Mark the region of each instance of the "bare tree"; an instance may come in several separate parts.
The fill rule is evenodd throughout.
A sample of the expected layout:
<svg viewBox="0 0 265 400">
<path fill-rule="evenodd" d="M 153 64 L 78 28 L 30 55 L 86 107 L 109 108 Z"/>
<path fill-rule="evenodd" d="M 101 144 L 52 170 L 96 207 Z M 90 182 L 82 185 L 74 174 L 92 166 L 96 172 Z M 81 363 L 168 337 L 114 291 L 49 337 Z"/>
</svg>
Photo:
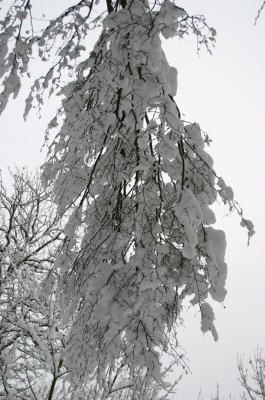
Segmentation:
<svg viewBox="0 0 265 400">
<path fill-rule="evenodd" d="M 9 195 L 6 190 L 1 179 L 0 186 L 0 211 L 1 215 L 0 242 L 1 291 L 0 296 L 0 335 L 2 378 L 1 387 L 1 395 L 9 398 L 32 399 L 37 398 L 38 391 L 42 389 L 41 381 L 47 390 L 48 381 L 44 379 L 47 374 L 53 377 L 50 389 L 51 393 L 56 380 L 60 377 L 62 360 L 60 356 L 62 348 L 57 342 L 63 342 L 63 332 L 57 324 L 60 311 L 52 294 L 56 271 L 54 265 L 55 256 L 61 244 L 63 236 L 56 210 L 52 202 L 50 189 L 42 189 L 38 174 L 34 175 L 28 174 L 26 170 L 18 171 L 10 174 L 13 180 L 13 193 Z M 45 288 L 51 291 L 45 296 L 40 294 L 40 282 L 45 282 Z"/>
<path fill-rule="evenodd" d="M 250 400 L 265 399 L 265 359 L 262 348 L 258 347 L 254 354 L 254 358 L 250 357 L 249 361 L 250 369 L 245 367 L 244 362 L 244 356 L 239 356 L 237 360 L 238 371 L 240 376 L 238 379 L 245 391 L 239 396 L 243 400 Z M 219 384 L 217 383 L 216 393 L 210 395 L 210 400 L 224 400 L 224 397 L 221 397 L 220 388 Z M 202 392 L 200 389 L 198 396 L 198 400 L 203 400 Z M 232 400 L 232 396 L 231 393 L 229 399 Z M 235 400 L 234 396 L 233 400 Z"/>
<path fill-rule="evenodd" d="M 239 381 L 243 387 L 247 391 L 240 397 L 244 400 L 248 398 L 252 400 L 259 398 L 265 400 L 265 358 L 263 353 L 263 349 L 258 347 L 254 354 L 254 358 L 249 359 L 250 370 L 244 366 L 244 356 L 238 358 L 238 368 L 240 376 Z M 248 380 L 251 379 L 251 381 Z"/>
<path fill-rule="evenodd" d="M 215 394 L 211 394 L 210 396 L 210 400 L 224 400 L 224 397 L 221 397 L 220 389 L 220 385 L 217 383 L 216 389 L 216 393 Z M 235 400 L 235 399 L 230 393 L 229 398 L 229 400 Z M 204 399 L 200 399 L 200 393 L 198 399 L 198 400 L 202 400 Z"/>
</svg>

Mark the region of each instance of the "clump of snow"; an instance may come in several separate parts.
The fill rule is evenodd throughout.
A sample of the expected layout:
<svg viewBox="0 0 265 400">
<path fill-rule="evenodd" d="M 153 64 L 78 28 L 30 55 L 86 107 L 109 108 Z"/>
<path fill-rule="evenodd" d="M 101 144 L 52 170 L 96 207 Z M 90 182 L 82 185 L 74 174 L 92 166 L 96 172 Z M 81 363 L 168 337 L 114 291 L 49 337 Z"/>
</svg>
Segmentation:
<svg viewBox="0 0 265 400">
<path fill-rule="evenodd" d="M 164 38 L 166 39 L 174 37 L 176 34 L 178 26 L 178 21 L 174 22 L 162 29 L 161 32 Z"/>
<path fill-rule="evenodd" d="M 178 73 L 177 69 L 174 67 L 169 66 L 169 70 L 167 75 L 166 78 L 170 86 L 170 92 L 169 94 L 174 97 L 175 96 L 176 96 L 177 91 Z"/>
<path fill-rule="evenodd" d="M 182 249 L 182 253 L 185 258 L 189 259 L 193 259 L 195 257 L 196 253 L 196 251 L 195 246 L 190 243 L 186 243 L 183 247 Z"/>
<path fill-rule="evenodd" d="M 248 230 L 248 243 L 249 245 L 250 239 L 255 233 L 254 226 L 254 224 L 252 222 L 252 221 L 242 218 L 240 225 L 243 227 L 246 227 Z"/>
<path fill-rule="evenodd" d="M 221 189 L 219 193 L 224 200 L 231 201 L 234 199 L 234 195 L 233 191 L 231 187 L 226 185 L 224 180 L 222 179 L 224 178 L 219 178 L 218 181 L 218 185 Z"/>
<path fill-rule="evenodd" d="M 156 20 L 160 23 L 165 23 L 163 24 L 169 25 L 172 23 L 183 14 L 183 9 L 180 8 L 176 6 L 173 2 L 169 1 L 164 1 L 161 5 L 158 15 L 156 16 Z"/>
<path fill-rule="evenodd" d="M 185 125 L 185 131 L 188 137 L 192 139 L 194 144 L 198 147 L 202 149 L 204 149 L 205 143 L 202 137 L 200 128 L 199 124 L 195 123 L 193 124 L 191 124 Z"/>
<path fill-rule="evenodd" d="M 206 303 L 201 304 L 201 312 L 202 316 L 201 323 L 201 329 L 204 333 L 208 331 L 211 331 L 216 342 L 218 339 L 218 335 L 215 327 L 213 322 L 215 318 L 214 313 L 212 308 L 209 303 L 204 302 Z"/>
</svg>

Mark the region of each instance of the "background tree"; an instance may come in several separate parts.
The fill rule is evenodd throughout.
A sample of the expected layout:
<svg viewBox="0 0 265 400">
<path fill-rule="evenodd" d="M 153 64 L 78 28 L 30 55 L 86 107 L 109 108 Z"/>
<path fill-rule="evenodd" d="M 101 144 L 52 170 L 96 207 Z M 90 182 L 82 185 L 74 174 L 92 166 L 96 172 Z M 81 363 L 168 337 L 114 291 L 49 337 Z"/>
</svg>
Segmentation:
<svg viewBox="0 0 265 400">
<path fill-rule="evenodd" d="M 239 381 L 245 390 L 246 390 L 241 397 L 241 399 L 245 400 L 248 398 L 252 400 L 259 398 L 265 400 L 265 359 L 263 353 L 263 349 L 258 347 L 254 355 L 254 359 L 252 358 L 249 359 L 250 368 L 251 368 L 250 372 L 251 384 L 249 381 L 249 369 L 244 366 L 244 356 L 238 358 L 238 368 L 240 376 Z"/>
<path fill-rule="evenodd" d="M 160 33 L 166 38 L 185 35 L 190 29 L 197 35 L 199 45 L 214 42 L 215 30 L 208 27 L 203 17 L 189 17 L 185 11 L 168 1 L 161 4 L 150 5 L 142 1 L 107 3 L 108 16 L 104 18 L 102 33 L 90 56 L 77 65 L 74 72 L 72 64 L 83 48 L 82 43 L 90 27 L 87 21 L 93 9 L 93 2 L 82 1 L 69 9 L 47 27 L 41 37 L 34 36 L 34 31 L 21 35 L 27 20 L 31 18 L 32 9 L 29 2 L 11 8 L 3 25 L 3 52 L 4 89 L 1 99 L 3 109 L 10 94 L 16 95 L 20 86 L 20 76 L 26 69 L 34 43 L 40 47 L 40 55 L 46 61 L 53 38 L 66 38 L 67 43 L 58 53 L 59 60 L 51 68 L 45 77 L 35 82 L 27 102 L 25 117 L 35 99 L 41 106 L 43 90 L 52 83 L 51 91 L 58 86 L 65 97 L 62 106 L 48 128 L 59 126 L 59 132 L 51 144 L 47 161 L 43 169 L 43 180 L 45 184 L 52 182 L 55 199 L 60 214 L 70 213 L 69 220 L 64 229 L 67 241 L 55 261 L 60 273 L 57 278 L 64 321 L 74 320 L 68 332 L 64 356 L 72 368 L 68 375 L 72 382 L 81 379 L 84 372 L 97 375 L 98 383 L 104 388 L 103 399 L 109 394 L 105 381 L 106 372 L 113 368 L 128 367 L 132 378 L 135 368 L 145 368 L 145 382 L 154 379 L 163 386 L 160 355 L 167 352 L 176 362 L 182 360 L 177 351 L 177 327 L 180 322 L 181 302 L 188 295 L 193 295 L 192 305 L 198 304 L 202 319 L 202 332 L 210 330 L 217 340 L 212 307 L 206 301 L 209 292 L 214 300 L 223 301 L 225 294 L 226 266 L 224 256 L 226 246 L 224 233 L 209 227 L 216 220 L 210 206 L 219 196 L 242 216 L 242 212 L 233 198 L 233 191 L 213 170 L 213 161 L 203 148 L 210 141 L 197 124 L 184 124 L 174 98 L 177 86 L 177 70 L 169 66 L 161 46 Z M 61 88 L 60 79 L 63 69 L 69 69 L 73 80 Z M 242 225 L 248 227 L 250 237 L 254 232 L 250 221 L 242 219 Z M 8 53 L 8 41 L 15 36 L 13 51 Z M 92 22 L 97 23 L 104 14 Z M 141 387 L 135 382 L 138 392 Z"/>
<path fill-rule="evenodd" d="M 1 396 L 9 398 L 32 399 L 41 398 L 40 393 L 48 390 L 53 391 L 53 385 L 59 377 L 65 373 L 65 369 L 61 370 L 62 361 L 61 357 L 65 327 L 61 328 L 59 320 L 60 310 L 55 298 L 54 287 L 56 272 L 54 265 L 55 256 L 58 252 L 63 238 L 60 222 L 51 199 L 51 194 L 50 190 L 42 188 L 38 175 L 29 175 L 26 170 L 11 173 L 13 181 L 13 192 L 10 196 L 5 189 L 1 180 L 0 187 L 0 211 L 1 215 L 0 242 L 1 289 L 0 296 L 0 335 L 1 357 Z M 40 294 L 40 284 L 44 279 L 45 296 Z M 50 388 L 47 387 L 51 380 Z"/>
<path fill-rule="evenodd" d="M 254 359 L 250 357 L 249 362 L 251 369 L 250 373 L 251 383 L 249 380 L 249 369 L 245 367 L 244 362 L 244 356 L 238 357 L 237 364 L 238 370 L 240 377 L 238 379 L 241 385 L 244 389 L 244 393 L 239 396 L 243 400 L 249 400 L 265 399 L 265 361 L 263 353 L 263 349 L 258 347 L 254 355 Z M 216 392 L 217 393 L 209 395 L 211 400 L 220 400 L 225 398 L 221 394 L 220 387 L 218 382 Z M 200 389 L 198 400 L 203 400 L 202 393 Z M 229 400 L 236 399 L 230 394 Z"/>
</svg>

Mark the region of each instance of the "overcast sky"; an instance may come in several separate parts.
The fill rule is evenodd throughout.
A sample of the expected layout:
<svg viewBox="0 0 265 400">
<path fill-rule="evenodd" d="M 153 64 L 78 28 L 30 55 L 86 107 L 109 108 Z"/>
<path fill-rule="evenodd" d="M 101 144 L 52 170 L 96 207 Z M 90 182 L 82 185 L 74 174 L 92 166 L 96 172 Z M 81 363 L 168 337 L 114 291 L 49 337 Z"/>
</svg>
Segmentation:
<svg viewBox="0 0 265 400">
<path fill-rule="evenodd" d="M 176 100 L 184 119 L 191 122 L 198 122 L 203 130 L 207 132 L 213 141 L 209 151 L 215 162 L 214 166 L 218 174 L 234 189 L 235 197 L 243 208 L 245 217 L 252 220 L 255 226 L 256 234 L 247 248 L 247 231 L 239 226 L 240 220 L 236 215 L 225 217 L 228 211 L 221 205 L 218 212 L 219 220 L 216 226 L 226 231 L 228 244 L 226 258 L 228 265 L 227 298 L 223 304 L 214 304 L 219 341 L 215 343 L 209 332 L 204 336 L 200 330 L 200 319 L 195 309 L 190 308 L 184 316 L 185 328 L 180 329 L 179 342 L 186 351 L 192 375 L 185 376 L 179 385 L 175 400 L 197 400 L 200 386 L 206 400 L 219 382 L 222 395 L 228 400 L 230 392 L 239 400 L 240 387 L 237 381 L 237 354 L 246 354 L 246 362 L 258 345 L 265 348 L 265 188 L 265 159 L 264 155 L 265 115 L 265 9 L 254 27 L 254 21 L 263 0 L 185 0 L 175 3 L 185 9 L 190 14 L 204 14 L 209 25 L 217 29 L 217 42 L 212 56 L 203 49 L 198 57 L 195 36 L 182 41 L 175 38 L 166 42 L 164 47 L 170 64 L 177 67 L 179 85 Z M 12 101 L 1 119 L 0 156 L 0 166 L 6 178 L 6 167 L 14 165 L 27 166 L 31 169 L 41 165 L 45 158 L 45 150 L 40 154 L 40 149 L 44 139 L 45 121 L 51 118 L 56 106 L 51 100 L 44 119 L 36 123 L 36 114 L 32 113 L 27 123 L 22 122 L 23 100 L 27 94 L 25 90 L 16 102 Z M 50 11 L 56 12 L 54 2 L 46 0 L 42 10 L 48 15 Z M 71 4 L 71 1 L 60 1 L 58 5 Z M 46 10 L 48 3 L 52 8 Z"/>
</svg>

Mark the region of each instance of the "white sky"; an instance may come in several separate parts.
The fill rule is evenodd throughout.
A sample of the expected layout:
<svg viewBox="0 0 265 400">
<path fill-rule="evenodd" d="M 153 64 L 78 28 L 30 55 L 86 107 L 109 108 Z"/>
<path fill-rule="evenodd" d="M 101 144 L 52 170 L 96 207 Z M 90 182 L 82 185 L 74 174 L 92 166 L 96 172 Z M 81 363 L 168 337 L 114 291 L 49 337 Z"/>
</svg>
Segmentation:
<svg viewBox="0 0 265 400">
<path fill-rule="evenodd" d="M 185 376 L 179 385 L 175 400 L 196 400 L 201 386 L 205 399 L 209 399 L 210 393 L 215 391 L 216 383 L 219 382 L 222 394 L 227 400 L 231 392 L 238 400 L 240 389 L 236 364 L 237 354 L 246 354 L 246 362 L 258 345 L 265 348 L 265 237 L 264 233 L 265 217 L 265 159 L 264 155 L 265 135 L 264 111 L 265 99 L 265 9 L 254 27 L 254 20 L 263 0 L 182 0 L 176 4 L 186 9 L 189 14 L 204 14 L 210 26 L 216 27 L 217 33 L 217 42 L 212 56 L 203 49 L 199 57 L 196 53 L 196 41 L 195 37 L 180 41 L 176 38 L 166 42 L 164 47 L 170 64 L 178 68 L 179 76 L 179 87 L 176 100 L 185 120 L 199 123 L 202 129 L 207 132 L 213 141 L 209 151 L 215 161 L 215 169 L 234 190 L 236 198 L 242 207 L 246 218 L 252 220 L 255 226 L 256 234 L 247 248 L 247 231 L 239 226 L 240 220 L 236 215 L 223 218 L 227 211 L 222 205 L 218 212 L 221 219 L 216 225 L 226 231 L 228 244 L 226 259 L 228 265 L 227 298 L 224 304 L 214 304 L 219 341 L 215 343 L 210 334 L 203 335 L 200 330 L 200 321 L 194 309 L 190 309 L 185 317 L 185 328 L 180 329 L 179 342 L 186 351 L 192 375 Z M 23 122 L 23 98 L 28 94 L 24 92 L 16 102 L 12 101 L 1 118 L 0 157 L 0 167 L 5 178 L 7 165 L 27 166 L 31 169 L 42 164 L 45 158 L 45 151 L 39 152 L 44 139 L 45 121 L 50 119 L 55 108 L 53 101 L 49 101 L 49 107 L 45 114 L 44 120 L 36 123 L 36 115 L 32 112 L 27 123 Z M 54 2 L 47 0 L 43 6 L 45 13 L 48 4 L 56 14 Z M 74 3 L 69 0 L 57 2 L 58 6 Z"/>
</svg>

